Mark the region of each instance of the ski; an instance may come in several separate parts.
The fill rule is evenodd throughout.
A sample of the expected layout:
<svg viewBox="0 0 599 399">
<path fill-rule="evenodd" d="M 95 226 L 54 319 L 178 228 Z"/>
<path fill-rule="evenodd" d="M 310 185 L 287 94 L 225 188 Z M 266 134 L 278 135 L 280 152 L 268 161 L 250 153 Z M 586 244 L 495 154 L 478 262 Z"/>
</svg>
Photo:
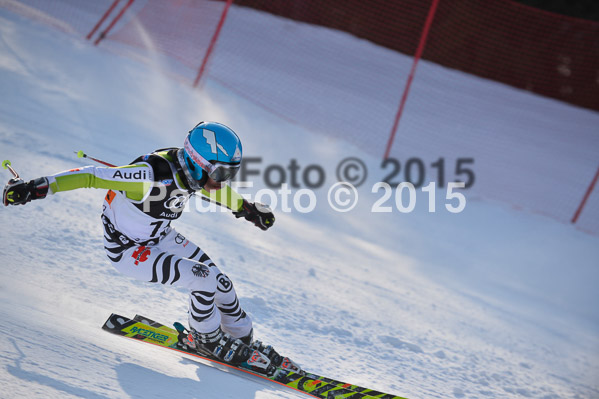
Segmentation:
<svg viewBox="0 0 599 399">
<path fill-rule="evenodd" d="M 304 372 L 304 376 L 309 380 L 316 381 L 320 381 L 324 383 L 347 389 L 357 393 L 367 394 L 369 397 L 373 397 L 379 399 L 405 399 L 400 397 L 367 388 L 351 384 L 337 380 L 318 375 L 312 373 Z M 137 314 L 133 319 L 160 329 L 164 329 L 172 332 L 176 334 L 176 330 L 162 324 L 142 315 Z"/>
<path fill-rule="evenodd" d="M 214 358 L 203 356 L 194 351 L 178 346 L 178 333 L 175 329 L 154 321 L 146 317 L 138 315 L 132 319 L 113 313 L 104 324 L 102 328 L 111 333 L 139 341 L 159 346 L 202 360 L 206 363 L 240 371 L 247 375 L 256 377 L 299 391 L 315 398 L 328 399 L 406 399 L 400 397 L 372 390 L 310 373 L 298 373 L 279 369 L 271 376 L 264 375 L 257 372 L 228 364 Z"/>
</svg>

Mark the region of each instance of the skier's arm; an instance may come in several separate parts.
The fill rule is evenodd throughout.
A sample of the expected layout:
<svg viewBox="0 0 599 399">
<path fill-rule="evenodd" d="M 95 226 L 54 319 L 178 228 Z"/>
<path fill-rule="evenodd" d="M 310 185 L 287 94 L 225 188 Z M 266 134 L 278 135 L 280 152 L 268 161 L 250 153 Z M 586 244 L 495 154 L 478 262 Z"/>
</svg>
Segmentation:
<svg viewBox="0 0 599 399">
<path fill-rule="evenodd" d="M 241 209 L 244 201 L 243 197 L 228 185 L 224 185 L 220 190 L 208 191 L 204 189 L 201 190 L 201 194 L 221 206 L 225 206 L 235 212 Z"/>
<path fill-rule="evenodd" d="M 49 194 L 81 188 L 93 188 L 110 189 L 124 192 L 128 198 L 138 201 L 142 200 L 150 191 L 153 185 L 153 169 L 147 164 L 141 163 L 127 166 L 106 168 L 91 166 L 70 170 L 46 177 L 42 177 L 26 182 L 20 179 L 12 179 L 5 187 L 3 193 L 3 205 L 20 205 L 28 203 L 32 200 L 45 198 Z"/>
<path fill-rule="evenodd" d="M 49 193 L 54 194 L 58 192 L 67 191 L 82 188 L 91 188 L 108 189 L 125 192 L 129 199 L 141 201 L 150 190 L 153 183 L 153 170 L 148 164 L 142 163 L 136 164 L 110 168 L 92 166 L 88 166 L 63 172 L 47 177 L 49 184 Z"/>
<path fill-rule="evenodd" d="M 224 185 L 220 190 L 212 191 L 203 190 L 200 192 L 214 202 L 222 206 L 225 206 L 232 210 L 234 215 L 238 218 L 244 218 L 263 230 L 266 230 L 274 224 L 275 218 L 269 207 L 259 203 L 250 203 L 228 185 Z"/>
</svg>

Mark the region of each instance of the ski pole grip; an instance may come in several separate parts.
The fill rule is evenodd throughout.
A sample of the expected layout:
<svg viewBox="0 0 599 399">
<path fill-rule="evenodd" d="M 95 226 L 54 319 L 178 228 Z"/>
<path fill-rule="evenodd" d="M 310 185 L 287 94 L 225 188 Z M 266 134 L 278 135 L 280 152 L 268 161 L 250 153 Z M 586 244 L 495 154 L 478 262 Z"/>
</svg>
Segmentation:
<svg viewBox="0 0 599 399">
<path fill-rule="evenodd" d="M 20 178 L 17 172 L 12 168 L 11 163 L 9 160 L 4 160 L 2 163 L 2 167 L 5 169 L 9 169 L 9 170 L 13 175 L 15 179 L 19 179 Z"/>
</svg>

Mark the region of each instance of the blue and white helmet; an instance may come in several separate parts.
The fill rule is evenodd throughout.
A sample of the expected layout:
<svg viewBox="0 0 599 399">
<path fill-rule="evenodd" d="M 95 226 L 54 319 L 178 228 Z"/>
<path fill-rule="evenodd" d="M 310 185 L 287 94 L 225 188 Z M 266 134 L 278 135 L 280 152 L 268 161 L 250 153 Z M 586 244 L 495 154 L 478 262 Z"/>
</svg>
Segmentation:
<svg viewBox="0 0 599 399">
<path fill-rule="evenodd" d="M 217 182 L 223 182 L 233 179 L 240 167 L 242 156 L 242 147 L 240 139 L 233 130 L 222 124 L 215 122 L 200 122 L 190 131 L 185 140 L 183 150 L 179 151 L 181 155 L 180 163 L 192 189 L 197 190 L 204 185 L 209 177 Z"/>
</svg>

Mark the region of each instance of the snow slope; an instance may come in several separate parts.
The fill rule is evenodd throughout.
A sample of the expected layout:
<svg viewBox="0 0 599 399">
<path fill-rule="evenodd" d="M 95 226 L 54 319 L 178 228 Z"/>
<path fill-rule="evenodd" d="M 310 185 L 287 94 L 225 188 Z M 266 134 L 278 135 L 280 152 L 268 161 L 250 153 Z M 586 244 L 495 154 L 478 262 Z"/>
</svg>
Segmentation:
<svg viewBox="0 0 599 399">
<path fill-rule="evenodd" d="M 178 230 L 206 250 L 235 283 L 243 305 L 255 320 L 255 334 L 312 371 L 411 398 L 471 397 L 518 398 L 599 397 L 599 293 L 599 238 L 540 216 L 481 201 L 469 201 L 464 212 L 454 215 L 444 210 L 443 192 L 438 192 L 436 213 L 426 213 L 426 197 L 419 196 L 416 212 L 370 213 L 371 205 L 382 195 L 369 193 L 378 176 L 371 176 L 360 192 L 360 204 L 349 213 L 332 212 L 326 204 L 326 189 L 317 190 L 318 205 L 312 213 L 277 212 L 277 225 L 265 233 L 227 213 L 201 214 L 193 209 L 175 224 Z M 19 207 L 1 208 L 0 383 L 3 397 L 66 398 L 154 398 L 170 396 L 189 398 L 300 398 L 301 394 L 231 376 L 162 351 L 114 337 L 99 328 L 112 311 L 128 315 L 140 313 L 165 322 L 186 319 L 186 292 L 132 280 L 115 272 L 104 258 L 99 217 L 103 191 L 78 190 Z M 286 166 L 293 157 L 303 166 L 317 162 L 327 169 L 327 185 L 334 183 L 334 164 L 347 156 L 361 156 L 371 168 L 380 163 L 345 143 L 313 134 L 272 115 L 209 80 L 200 92 L 165 77 L 155 66 L 116 56 L 69 36 L 0 10 L 0 158 L 7 159 L 27 179 L 85 164 L 71 152 L 82 149 L 94 156 L 123 165 L 138 155 L 165 146 L 180 145 L 185 134 L 199 119 L 214 119 L 230 125 L 242 136 L 246 156 L 263 156 L 265 165 L 276 163 Z M 243 191 L 251 195 L 265 185 L 259 177 L 254 188 Z M 507 125 L 526 123 L 518 119 L 505 121 Z M 562 112 L 578 112 L 565 105 Z"/>
</svg>

